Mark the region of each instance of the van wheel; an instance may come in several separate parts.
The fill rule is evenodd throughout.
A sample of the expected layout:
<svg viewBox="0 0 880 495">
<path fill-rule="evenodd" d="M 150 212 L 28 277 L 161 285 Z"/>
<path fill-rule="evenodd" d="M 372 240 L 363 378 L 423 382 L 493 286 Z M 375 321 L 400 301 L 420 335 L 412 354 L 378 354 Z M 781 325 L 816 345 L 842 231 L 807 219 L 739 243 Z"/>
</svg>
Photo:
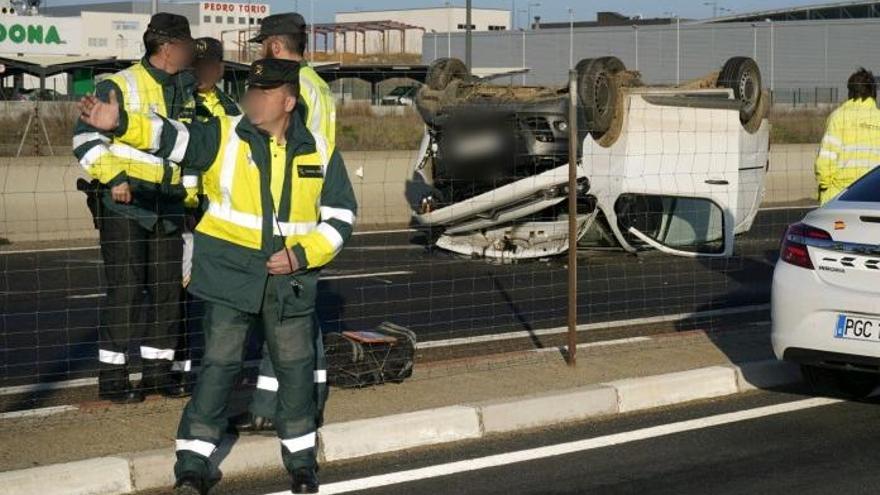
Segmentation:
<svg viewBox="0 0 880 495">
<path fill-rule="evenodd" d="M 611 56 L 582 60 L 576 65 L 578 98 L 583 122 L 582 131 L 591 133 L 596 138 L 601 137 L 611 126 L 615 115 L 620 89 L 620 85 L 615 75 L 627 69 L 620 59 Z"/>
<path fill-rule="evenodd" d="M 740 120 L 742 124 L 748 123 L 761 108 L 762 90 L 762 81 L 760 71 L 756 62 L 748 57 L 731 57 L 724 65 L 718 77 L 717 86 L 732 89 L 735 98 L 741 102 L 740 113 Z"/>
<path fill-rule="evenodd" d="M 818 366 L 803 365 L 801 369 L 806 382 L 816 394 L 823 395 L 842 396 L 849 399 L 862 399 L 870 395 L 880 384 L 880 375 L 862 372 L 816 367 Z"/>
<path fill-rule="evenodd" d="M 454 80 L 458 79 L 465 80 L 469 78 L 468 69 L 464 62 L 456 58 L 440 58 L 431 63 L 428 69 L 426 77 L 426 84 L 431 90 L 442 91 Z"/>
</svg>

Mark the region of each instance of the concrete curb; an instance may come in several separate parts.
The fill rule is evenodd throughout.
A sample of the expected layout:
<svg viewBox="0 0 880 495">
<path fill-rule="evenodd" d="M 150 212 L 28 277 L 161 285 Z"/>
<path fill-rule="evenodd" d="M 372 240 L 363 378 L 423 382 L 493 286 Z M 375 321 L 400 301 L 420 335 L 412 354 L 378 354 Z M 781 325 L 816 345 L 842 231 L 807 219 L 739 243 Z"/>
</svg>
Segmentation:
<svg viewBox="0 0 880 495">
<path fill-rule="evenodd" d="M 777 361 L 761 361 L 739 365 L 716 366 L 660 375 L 620 380 L 583 387 L 512 399 L 438 408 L 390 416 L 327 425 L 322 429 L 319 456 L 325 463 L 483 437 L 489 435 L 677 404 L 799 382 L 801 378 L 797 366 Z M 51 495 L 57 493 L 71 495 L 113 495 L 168 486 L 172 483 L 173 452 L 167 448 L 122 456 L 101 458 L 0 473 L 0 495 Z M 240 438 L 230 451 L 231 445 L 221 445 L 214 457 L 226 477 L 255 470 L 281 467 L 280 448 L 276 438 L 255 436 Z M 45 480 L 51 480 L 57 492 L 46 486 Z"/>
<path fill-rule="evenodd" d="M 86 460 L 0 473 L 0 495 L 84 495 L 117 494 L 129 493 L 134 491 L 128 461 L 120 457 L 101 457 Z"/>
</svg>

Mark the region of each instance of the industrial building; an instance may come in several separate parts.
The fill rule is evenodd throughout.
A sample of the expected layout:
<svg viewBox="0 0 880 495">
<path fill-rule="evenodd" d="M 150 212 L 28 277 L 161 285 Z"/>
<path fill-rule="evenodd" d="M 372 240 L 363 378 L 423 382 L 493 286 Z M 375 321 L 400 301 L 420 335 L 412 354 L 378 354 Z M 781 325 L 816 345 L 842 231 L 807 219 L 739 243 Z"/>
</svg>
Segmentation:
<svg viewBox="0 0 880 495">
<path fill-rule="evenodd" d="M 473 64 L 482 67 L 521 67 L 529 71 L 514 81 L 521 84 L 552 85 L 565 83 L 570 68 L 581 59 L 612 55 L 621 59 L 627 67 L 641 72 L 643 80 L 655 84 L 673 84 L 702 76 L 719 69 L 726 59 L 735 56 L 750 56 L 759 63 L 765 87 L 773 91 L 774 102 L 797 106 L 837 102 L 846 97 L 845 79 L 861 65 L 880 75 L 880 53 L 874 41 L 880 29 L 880 1 L 849 1 L 734 15 L 700 20 L 673 19 L 655 23 L 626 22 L 615 25 L 595 23 L 585 25 L 577 22 L 541 23 L 539 29 L 499 32 L 477 32 L 473 34 Z M 462 33 L 442 34 L 427 33 L 422 48 L 422 61 L 426 64 L 439 57 L 453 56 L 464 59 L 465 37 Z"/>
<path fill-rule="evenodd" d="M 344 44 L 346 52 L 353 53 L 362 52 L 365 48 L 365 53 L 385 53 L 389 52 L 412 53 L 421 53 L 424 33 L 460 33 L 466 31 L 466 8 L 450 6 L 431 8 L 419 8 L 395 10 L 365 10 L 349 12 L 338 12 L 335 17 L 336 23 L 342 25 L 383 21 L 390 21 L 412 27 L 403 31 L 389 31 L 386 35 L 379 31 L 365 32 L 364 47 L 358 46 L 358 41 L 353 37 L 348 37 L 345 41 L 339 40 L 340 46 Z M 473 8 L 471 22 L 474 31 L 504 31 L 510 29 L 510 10 Z"/>
</svg>

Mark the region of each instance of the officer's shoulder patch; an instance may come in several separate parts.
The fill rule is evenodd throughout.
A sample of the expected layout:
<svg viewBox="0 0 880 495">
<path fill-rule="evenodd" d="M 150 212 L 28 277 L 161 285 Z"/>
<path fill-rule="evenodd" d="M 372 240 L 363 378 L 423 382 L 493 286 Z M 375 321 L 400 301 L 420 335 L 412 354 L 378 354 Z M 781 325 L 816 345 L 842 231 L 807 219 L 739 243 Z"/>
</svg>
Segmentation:
<svg viewBox="0 0 880 495">
<path fill-rule="evenodd" d="M 297 166 L 298 176 L 304 178 L 323 178 L 323 170 L 321 165 L 306 165 L 302 164 Z"/>
</svg>

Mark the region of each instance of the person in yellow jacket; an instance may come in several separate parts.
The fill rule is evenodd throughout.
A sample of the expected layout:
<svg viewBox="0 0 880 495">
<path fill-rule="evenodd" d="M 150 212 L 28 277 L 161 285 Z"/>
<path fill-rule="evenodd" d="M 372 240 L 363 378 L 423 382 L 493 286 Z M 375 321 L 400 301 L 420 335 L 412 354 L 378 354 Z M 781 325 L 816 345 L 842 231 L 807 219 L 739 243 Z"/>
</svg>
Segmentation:
<svg viewBox="0 0 880 495">
<path fill-rule="evenodd" d="M 862 176 L 880 163 L 880 111 L 877 107 L 877 84 L 872 73 L 861 67 L 848 80 L 848 100 L 838 108 L 829 116 L 817 159 L 815 165 L 815 173 L 818 186 L 818 197 L 820 204 L 826 203 Z"/>
<path fill-rule="evenodd" d="M 185 228 L 182 235 L 184 244 L 182 269 L 183 299 L 183 327 L 178 341 L 176 361 L 184 378 L 191 383 L 190 372 L 192 367 L 193 349 L 191 345 L 193 335 L 196 331 L 201 318 L 194 317 L 193 298 L 186 293 L 185 289 L 191 280 L 193 247 L 193 231 L 207 206 L 202 187 L 201 174 L 194 170 L 183 168 L 182 182 L 186 190 L 186 196 L 184 200 L 185 212 Z M 194 94 L 195 104 L 194 119 L 203 122 L 216 118 L 241 115 L 241 111 L 236 101 L 218 86 L 223 80 L 225 69 L 222 41 L 209 37 L 194 39 L 193 58 L 192 66 L 196 81 Z"/>
<path fill-rule="evenodd" d="M 185 192 L 181 182 L 180 155 L 176 153 L 162 158 L 143 152 L 102 134 L 78 120 L 72 140 L 73 153 L 95 182 L 101 199 L 96 217 L 107 287 L 98 333 L 99 397 L 118 403 L 142 402 L 144 393 L 158 392 L 167 396 L 185 396 L 187 391 L 173 371 L 176 344 L 180 331 L 183 200 Z M 186 69 L 191 61 L 192 43 L 188 21 L 182 15 L 158 13 L 151 18 L 143 38 L 146 53 L 142 60 L 98 83 L 96 90 L 97 97 L 105 100 L 112 91 L 125 109 L 135 112 L 149 112 L 185 121 L 192 118 L 195 105 L 193 95 L 195 80 Z M 128 353 L 130 343 L 139 344 L 144 377 L 137 389 L 129 380 Z"/>
<path fill-rule="evenodd" d="M 202 122 L 215 118 L 241 115 L 241 111 L 234 99 L 217 86 L 223 79 L 225 69 L 223 57 L 223 46 L 221 41 L 210 37 L 205 37 L 194 40 L 193 67 L 197 83 L 194 94 L 195 102 L 195 119 Z M 188 285 L 191 273 L 192 238 L 191 229 L 201 216 L 201 211 L 206 207 L 201 189 L 200 173 L 184 168 L 182 182 L 186 190 L 186 196 L 184 203 L 187 209 L 187 218 L 188 228 L 184 235 L 183 286 Z"/>
<path fill-rule="evenodd" d="M 328 85 L 306 61 L 304 57 L 307 46 L 308 32 L 305 20 L 299 13 L 281 13 L 268 16 L 261 23 L 259 33 L 249 41 L 262 44 L 264 58 L 282 59 L 299 62 L 300 101 L 304 110 L 305 123 L 315 139 L 318 150 L 328 157 L 335 147 L 336 110 L 333 97 Z M 276 409 L 278 382 L 264 345 L 256 389 L 248 411 L 234 418 L 233 422 L 239 430 L 243 432 L 269 430 L 273 428 L 272 418 Z"/>
<path fill-rule="evenodd" d="M 107 104 L 93 97 L 81 101 L 82 120 L 128 144 L 160 156 L 179 155 L 181 164 L 202 171 L 209 208 L 196 228 L 193 278 L 188 291 L 205 300 L 205 351 L 195 393 L 183 412 L 177 435 L 176 495 L 201 495 L 207 492 L 211 471 L 210 458 L 227 428 L 226 404 L 242 366 L 247 334 L 254 324 L 262 329 L 279 385 L 275 426 L 282 445 L 282 459 L 292 478 L 292 493 L 318 493 L 316 437 L 321 409 L 319 385 L 326 383 L 326 371 L 320 362 L 321 342 L 314 315 L 320 269 L 334 259 L 352 233 L 357 205 L 341 156 L 336 150 L 325 160 L 296 111 L 299 92 L 297 62 L 267 58 L 253 63 L 244 100 L 245 115 L 183 125 L 154 115 L 121 111 L 112 93 Z"/>
<path fill-rule="evenodd" d="M 305 122 L 307 127 L 315 137 L 319 152 L 329 155 L 335 147 L 336 110 L 335 101 L 328 85 L 308 63 L 305 59 L 308 38 L 307 25 L 304 18 L 299 13 L 281 13 L 268 16 L 263 19 L 258 34 L 249 42 L 261 44 L 264 58 L 274 58 L 294 61 L 300 64 L 300 77 L 301 102 L 305 111 Z"/>
</svg>

